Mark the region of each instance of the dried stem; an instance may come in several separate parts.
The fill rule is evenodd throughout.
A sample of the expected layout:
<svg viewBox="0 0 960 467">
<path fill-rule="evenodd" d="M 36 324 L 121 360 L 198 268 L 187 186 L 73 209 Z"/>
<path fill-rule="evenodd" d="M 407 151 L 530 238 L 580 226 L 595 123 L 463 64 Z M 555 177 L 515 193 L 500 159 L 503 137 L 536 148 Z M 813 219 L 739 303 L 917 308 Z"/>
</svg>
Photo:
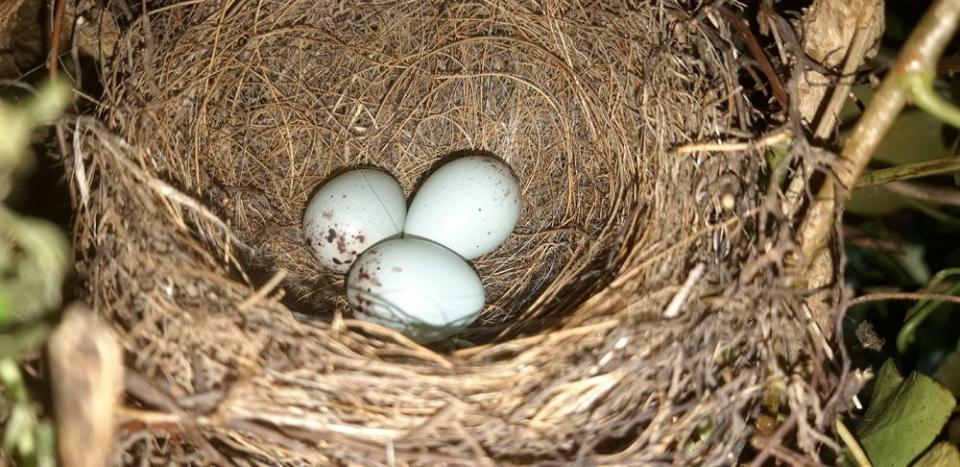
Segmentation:
<svg viewBox="0 0 960 467">
<path fill-rule="evenodd" d="M 786 109 L 788 105 L 788 97 L 781 81 L 762 48 L 759 44 L 748 26 L 728 7 L 722 4 L 717 8 L 720 14 L 733 28 L 740 37 L 746 44 L 751 56 L 756 60 L 761 70 L 768 80 L 774 96 L 782 109 Z"/>
<path fill-rule="evenodd" d="M 54 79 L 57 77 L 60 39 L 66 1 L 64 0 L 57 0 L 55 6 L 51 35 L 50 52 L 48 66 L 50 73 L 50 77 Z"/>
<path fill-rule="evenodd" d="M 954 188 L 943 186 L 929 186 L 916 183 L 906 182 L 892 182 L 884 186 L 887 191 L 928 203 L 940 205 L 960 206 L 960 190 Z"/>
<path fill-rule="evenodd" d="M 889 293 L 874 293 L 858 297 L 849 301 L 849 306 L 853 306 L 874 301 L 879 301 L 898 300 L 902 301 L 925 300 L 934 300 L 938 301 L 956 303 L 960 304 L 960 297 L 943 294 L 918 293 L 912 292 L 891 292 Z"/>
</svg>

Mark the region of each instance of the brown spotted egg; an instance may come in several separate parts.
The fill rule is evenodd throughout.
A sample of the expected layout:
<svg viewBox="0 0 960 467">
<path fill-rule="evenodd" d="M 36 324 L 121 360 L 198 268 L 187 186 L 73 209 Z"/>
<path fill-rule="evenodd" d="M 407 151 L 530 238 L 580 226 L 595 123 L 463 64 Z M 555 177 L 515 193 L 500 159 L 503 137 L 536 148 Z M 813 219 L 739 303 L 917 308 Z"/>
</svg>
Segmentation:
<svg viewBox="0 0 960 467">
<path fill-rule="evenodd" d="M 346 273 L 359 255 L 373 245 L 385 239 L 401 234 L 406 216 L 406 201 L 400 184 L 388 173 L 373 169 L 357 169 L 339 175 L 326 182 L 315 194 L 306 208 L 303 219 L 303 238 L 308 248 L 323 268 L 340 273 Z"/>
<path fill-rule="evenodd" d="M 397 330 L 419 343 L 431 343 L 452 336 L 471 324 L 478 316 L 485 304 L 485 292 L 478 274 L 466 261 L 452 251 L 436 243 L 421 239 L 399 238 L 381 242 L 361 255 L 351 269 L 346 280 L 346 298 L 354 308 L 354 317 Z"/>
</svg>

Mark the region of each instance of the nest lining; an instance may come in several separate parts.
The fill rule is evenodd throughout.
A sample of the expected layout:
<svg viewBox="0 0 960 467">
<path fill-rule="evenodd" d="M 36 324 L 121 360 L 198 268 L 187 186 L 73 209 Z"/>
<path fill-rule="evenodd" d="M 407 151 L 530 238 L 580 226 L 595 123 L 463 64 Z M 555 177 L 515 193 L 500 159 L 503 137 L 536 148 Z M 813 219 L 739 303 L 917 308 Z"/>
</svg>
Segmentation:
<svg viewBox="0 0 960 467">
<path fill-rule="evenodd" d="M 647 171 L 639 171 L 640 161 L 623 161 L 615 155 L 632 152 L 639 156 L 645 148 L 618 135 L 631 125 L 625 99 L 636 100 L 632 93 L 606 96 L 603 89 L 587 89 L 584 83 L 609 81 L 612 72 L 604 65 L 621 61 L 607 58 L 589 69 L 584 57 L 561 57 L 530 43 L 494 13 L 485 21 L 475 21 L 478 12 L 463 4 L 415 21 L 389 26 L 390 41 L 377 31 L 344 31 L 337 23 L 300 26 L 263 36 L 224 38 L 215 76 L 207 76 L 206 65 L 210 58 L 192 49 L 210 33 L 207 24 L 166 32 L 177 37 L 173 50 L 158 59 L 155 76 L 158 86 L 181 86 L 191 90 L 211 89 L 201 97 L 161 101 L 158 112 L 176 122 L 195 122 L 189 133 L 150 136 L 170 143 L 160 154 L 166 176 L 182 183 L 183 190 L 202 194 L 208 204 L 220 203 L 220 213 L 253 250 L 244 259 L 245 265 L 268 276 L 281 267 L 291 272 L 283 286 L 297 308 L 319 315 L 344 306 L 342 276 L 323 271 L 307 253 L 300 235 L 300 220 L 310 192 L 333 171 L 346 167 L 367 165 L 385 168 L 395 174 L 408 194 L 441 157 L 464 149 L 487 150 L 507 160 L 521 179 L 524 203 L 516 234 L 498 251 L 475 262 L 487 289 L 489 304 L 480 325 L 507 327 L 523 313 L 532 316 L 558 296 L 575 297 L 579 287 L 562 287 L 553 277 L 577 277 L 603 266 L 592 260 L 607 251 L 627 216 L 621 203 L 627 179 L 645 187 Z M 407 46 L 374 50 L 368 45 L 392 42 Z M 621 51 L 599 49 L 590 54 L 601 57 Z M 158 131 L 179 126 L 156 122 Z M 301 17 L 321 16 L 309 8 Z M 364 20 L 378 25 L 379 17 Z"/>
<path fill-rule="evenodd" d="M 759 388 L 770 376 L 789 380 L 786 404 L 799 413 L 815 413 L 831 378 L 792 378 L 796 362 L 825 359 L 797 314 L 799 298 L 770 287 L 784 283 L 776 263 L 768 264 L 754 218 L 764 199 L 739 183 L 757 183 L 761 157 L 683 158 L 669 152 L 670 146 L 710 136 L 730 125 L 731 116 L 706 98 L 733 84 L 720 73 L 722 57 L 683 12 L 691 8 L 666 2 L 583 5 L 573 2 L 386 2 L 364 6 L 301 0 L 153 5 L 153 13 L 133 19 L 114 59 L 107 63 L 102 123 L 79 119 L 76 152 L 92 160 L 79 176 L 75 235 L 90 300 L 121 329 L 135 368 L 174 394 L 221 394 L 211 405 L 190 409 L 208 415 L 190 420 L 200 434 L 183 446 L 129 443 L 118 453 L 253 462 L 463 463 L 591 460 L 595 462 L 724 462 L 743 449 Z M 465 339 L 480 345 L 441 355 L 374 325 L 353 321 L 342 297 L 342 278 L 319 270 L 300 238 L 300 218 L 313 188 L 333 170 L 356 165 L 383 167 L 395 174 L 408 194 L 440 158 L 461 150 L 487 150 L 509 162 L 522 183 L 521 223 L 506 245 L 475 262 L 491 302 Z M 686 292 L 676 319 L 662 318 L 693 270 L 705 271 Z M 719 205 L 720 191 L 738 189 L 733 210 Z M 755 263 L 761 274 L 741 275 L 743 265 Z M 812 453 L 810 434 L 800 442 Z"/>
</svg>

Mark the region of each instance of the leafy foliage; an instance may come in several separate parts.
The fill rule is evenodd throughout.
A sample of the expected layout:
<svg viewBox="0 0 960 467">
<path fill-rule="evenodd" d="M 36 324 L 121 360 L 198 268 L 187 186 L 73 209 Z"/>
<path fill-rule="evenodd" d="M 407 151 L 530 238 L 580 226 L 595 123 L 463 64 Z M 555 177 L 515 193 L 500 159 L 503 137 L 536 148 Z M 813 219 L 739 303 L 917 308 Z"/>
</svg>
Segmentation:
<svg viewBox="0 0 960 467">
<path fill-rule="evenodd" d="M 869 408 L 858 426 L 857 434 L 873 465 L 880 467 L 887 466 L 893 467 L 906 465 L 923 452 L 938 435 L 948 420 L 957 402 L 948 390 L 929 377 L 915 372 L 905 378 L 899 374 L 892 361 L 888 359 L 879 372 Z"/>
<path fill-rule="evenodd" d="M 936 445 L 926 454 L 914 464 L 914 467 L 960 467 L 960 452 L 957 447 L 947 442 L 941 442 Z"/>
<path fill-rule="evenodd" d="M 18 216 L 2 202 L 11 191 L 17 178 L 32 166 L 28 148 L 31 134 L 37 126 L 48 123 L 57 116 L 70 101 L 72 90 L 69 82 L 53 81 L 43 86 L 38 93 L 17 105 L 0 102 L 0 380 L 11 405 L 2 439 L 4 448 L 18 453 L 21 464 L 42 467 L 55 465 L 55 445 L 53 428 L 49 421 L 39 420 L 37 407 L 30 397 L 15 359 L 26 352 L 34 350 L 42 345 L 50 331 L 50 325 L 42 319 L 60 305 L 62 284 L 71 267 L 70 248 L 64 233 L 50 222 Z"/>
<path fill-rule="evenodd" d="M 958 348 L 949 354 L 947 356 L 933 376 L 939 382 L 949 389 L 954 395 L 960 397 L 960 343 L 958 343 Z"/>
</svg>

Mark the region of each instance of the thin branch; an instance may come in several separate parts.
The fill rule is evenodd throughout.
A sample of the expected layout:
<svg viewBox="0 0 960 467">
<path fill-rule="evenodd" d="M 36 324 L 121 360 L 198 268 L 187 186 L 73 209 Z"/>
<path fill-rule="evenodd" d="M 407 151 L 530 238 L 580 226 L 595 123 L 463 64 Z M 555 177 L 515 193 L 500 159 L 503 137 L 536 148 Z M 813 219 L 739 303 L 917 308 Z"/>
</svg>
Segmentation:
<svg viewBox="0 0 960 467">
<path fill-rule="evenodd" d="M 50 72 L 50 76 L 53 80 L 57 77 L 59 53 L 60 38 L 66 0 L 57 0 L 55 6 L 51 35 L 50 52 L 48 66 Z"/>
<path fill-rule="evenodd" d="M 717 10 L 727 23 L 731 25 L 737 34 L 746 44 L 751 56 L 756 60 L 761 70 L 769 81 L 769 84 L 778 103 L 782 109 L 788 109 L 788 97 L 781 81 L 762 48 L 757 41 L 750 29 L 741 18 L 740 18 L 729 8 L 725 5 L 721 4 Z"/>
<path fill-rule="evenodd" d="M 793 135 L 789 129 L 783 129 L 775 132 L 758 140 L 749 142 L 699 142 L 687 144 L 676 148 L 673 152 L 678 155 L 696 154 L 702 152 L 737 152 L 764 149 L 771 146 L 775 146 L 783 143 L 787 143 L 792 139 Z"/>
<path fill-rule="evenodd" d="M 814 200 L 799 230 L 804 260 L 809 263 L 825 244 L 831 228 L 837 205 L 838 186 L 844 190 L 852 188 L 888 131 L 907 102 L 908 90 L 903 80 L 909 75 L 935 72 L 939 57 L 955 32 L 960 14 L 960 0 L 937 0 L 928 10 L 910 36 L 895 64 L 854 128 L 835 168 L 836 179 L 828 178 Z"/>
<path fill-rule="evenodd" d="M 867 173 L 858 179 L 856 184 L 855 189 L 860 189 L 883 184 L 895 181 L 900 181 L 934 175 L 960 171 L 960 156 L 949 156 L 900 166 L 876 170 Z"/>
<path fill-rule="evenodd" d="M 288 274 L 286 270 L 280 269 L 261 287 L 237 306 L 237 311 L 244 311 L 260 300 L 264 298 L 278 286 Z"/>
<path fill-rule="evenodd" d="M 855 32 L 848 50 L 848 55 L 841 71 L 841 77 L 831 96 L 814 133 L 815 138 L 822 140 L 827 138 L 835 126 L 843 104 L 847 101 L 855 76 L 855 72 L 865 58 L 868 47 L 867 40 L 869 35 L 863 25 L 871 18 L 862 18 L 858 28 Z"/>
<path fill-rule="evenodd" d="M 960 190 L 951 187 L 939 186 L 930 186 L 916 183 L 904 182 L 893 182 L 884 186 L 885 190 L 931 204 L 955 206 L 960 206 Z"/>
<path fill-rule="evenodd" d="M 669 319 L 675 318 L 679 315 L 680 311 L 694 286 L 705 273 L 705 263 L 699 263 L 690 271 L 686 280 L 673 298 L 664 312 L 662 317 Z"/>
<path fill-rule="evenodd" d="M 901 301 L 930 300 L 955 303 L 960 304 L 960 297 L 943 294 L 935 294 L 911 292 L 887 292 L 882 293 L 874 293 L 860 296 L 848 302 L 848 306 L 854 306 L 865 303 L 876 301 L 882 301 L 897 300 Z"/>
</svg>

